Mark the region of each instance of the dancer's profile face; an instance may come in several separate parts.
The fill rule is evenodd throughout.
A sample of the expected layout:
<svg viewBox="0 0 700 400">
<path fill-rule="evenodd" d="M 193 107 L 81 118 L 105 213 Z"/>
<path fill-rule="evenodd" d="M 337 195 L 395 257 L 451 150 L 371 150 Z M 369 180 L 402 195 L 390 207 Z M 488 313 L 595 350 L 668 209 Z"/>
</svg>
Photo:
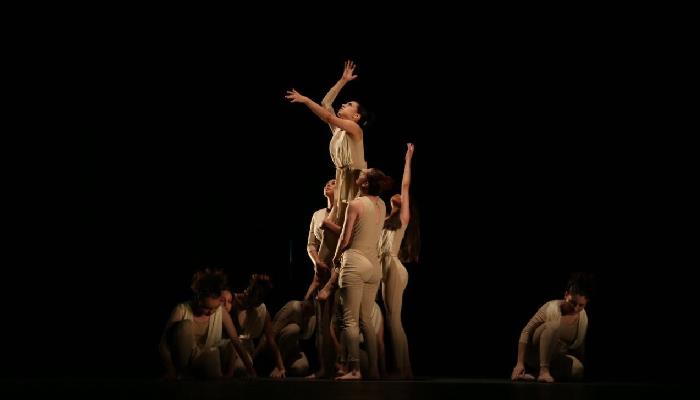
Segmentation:
<svg viewBox="0 0 700 400">
<path fill-rule="evenodd" d="M 324 187 L 324 196 L 328 196 L 332 195 L 336 186 L 336 180 L 334 179 L 330 180 L 329 180 Z"/>
<path fill-rule="evenodd" d="M 585 296 L 568 292 L 565 292 L 565 301 L 569 304 L 567 304 L 571 309 L 573 313 L 579 313 L 584 310 L 588 302 L 588 298 Z"/>
<path fill-rule="evenodd" d="M 225 291 L 222 291 L 221 299 L 221 303 L 225 309 L 226 311 L 230 313 L 232 309 L 233 296 L 231 292 L 227 290 L 223 290 Z"/>
<path fill-rule="evenodd" d="M 340 109 L 337 113 L 338 117 L 351 120 L 355 120 L 358 113 L 358 109 L 359 103 L 354 101 L 350 101 L 341 105 Z"/>
</svg>

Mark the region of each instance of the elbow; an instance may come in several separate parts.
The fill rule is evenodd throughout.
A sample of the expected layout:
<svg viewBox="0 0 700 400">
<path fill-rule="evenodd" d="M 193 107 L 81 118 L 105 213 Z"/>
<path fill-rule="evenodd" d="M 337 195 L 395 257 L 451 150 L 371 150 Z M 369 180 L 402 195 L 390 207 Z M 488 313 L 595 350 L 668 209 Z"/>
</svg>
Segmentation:
<svg viewBox="0 0 700 400">
<path fill-rule="evenodd" d="M 321 119 L 325 122 L 330 124 L 331 123 L 334 116 L 329 110 L 325 109 L 324 108 L 322 115 L 321 114 Z"/>
</svg>

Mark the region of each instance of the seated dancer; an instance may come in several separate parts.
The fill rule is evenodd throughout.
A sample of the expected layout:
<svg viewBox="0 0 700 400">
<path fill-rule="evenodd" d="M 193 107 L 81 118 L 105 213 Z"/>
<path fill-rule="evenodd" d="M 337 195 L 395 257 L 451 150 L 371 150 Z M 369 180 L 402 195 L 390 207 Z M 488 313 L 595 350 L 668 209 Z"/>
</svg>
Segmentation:
<svg viewBox="0 0 700 400">
<path fill-rule="evenodd" d="M 553 300 L 544 304 L 530 320 L 521 333 L 518 345 L 517 361 L 510 379 L 529 381 L 535 380 L 534 375 L 530 374 L 527 369 L 538 370 L 538 382 L 552 383 L 556 380 L 579 379 L 583 378 L 583 368 L 582 359 L 588 322 L 588 318 L 585 309 L 591 294 L 591 277 L 585 273 L 574 273 L 568 283 L 563 300 Z"/>
<path fill-rule="evenodd" d="M 287 302 L 275 315 L 272 322 L 272 335 L 275 339 L 283 360 L 287 375 L 298 377 L 306 376 L 309 370 L 309 362 L 305 354 L 301 351 L 300 340 L 304 340 L 308 339 L 313 335 L 316 325 L 316 317 L 314 314 L 314 309 L 313 300 L 309 299 L 308 300 L 300 301 L 295 300 Z M 255 353 L 259 354 L 263 353 L 268 349 L 266 336 L 259 343 Z"/>
<path fill-rule="evenodd" d="M 190 301 L 178 304 L 172 312 L 162 336 L 159 348 L 161 357 L 166 369 L 165 378 L 170 380 L 188 376 L 206 378 L 232 377 L 234 372 L 233 364 L 234 356 L 241 358 L 245 353 L 238 337 L 238 332 L 228 313 L 221 306 L 221 293 L 226 284 L 226 275 L 220 270 L 205 269 L 194 274 L 191 286 L 193 296 Z M 244 356 L 242 366 L 250 377 L 256 376 L 252 361 Z M 231 339 L 227 340 L 222 338 L 224 330 Z"/>
<path fill-rule="evenodd" d="M 256 359 L 255 340 L 260 340 L 263 335 L 267 341 L 267 347 L 272 354 L 275 362 L 275 367 L 269 375 L 273 378 L 285 378 L 286 371 L 282 357 L 273 334 L 271 319 L 264 302 L 265 298 L 272 287 L 269 276 L 260 274 L 253 274 L 250 280 L 249 285 L 242 293 L 235 293 L 231 294 L 232 301 L 228 310 L 237 329 L 246 357 L 242 359 L 238 356 L 234 356 L 233 364 L 235 375 L 242 373 L 245 358 Z M 228 297 L 229 293 L 224 292 L 224 296 Z"/>
</svg>

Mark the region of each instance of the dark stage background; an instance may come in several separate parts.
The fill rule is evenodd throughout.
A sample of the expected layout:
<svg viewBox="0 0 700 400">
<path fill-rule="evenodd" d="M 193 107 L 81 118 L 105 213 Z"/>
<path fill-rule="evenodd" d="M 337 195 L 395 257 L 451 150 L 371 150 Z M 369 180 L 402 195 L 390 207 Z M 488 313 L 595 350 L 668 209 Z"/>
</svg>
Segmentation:
<svg viewBox="0 0 700 400">
<path fill-rule="evenodd" d="M 14 303 L 39 311 L 21 315 L 10 326 L 8 373 L 12 376 L 158 377 L 160 373 L 157 345 L 164 324 L 174 304 L 187 298 L 190 276 L 198 266 L 224 266 L 235 289 L 243 289 L 251 272 L 270 272 L 277 286 L 267 305 L 274 313 L 286 300 L 302 297 L 313 272 L 304 247 L 311 213 L 324 205 L 322 186 L 334 173 L 328 154 L 329 130 L 303 105 L 286 103 L 283 92 L 292 87 L 318 101 L 341 75 L 344 58 L 356 60 L 358 79 L 345 87 L 337 103 L 355 98 L 377 114 L 376 124 L 364 133 L 367 162 L 400 180 L 406 141 L 415 143 L 412 194 L 420 212 L 422 247 L 420 263 L 407 265 L 410 276 L 403 312 L 416 376 L 507 378 L 513 368 L 519 331 L 543 302 L 561 296 L 570 270 L 596 271 L 597 295 L 589 304 L 588 378 L 594 380 L 667 380 L 682 375 L 691 326 L 684 311 L 691 306 L 688 275 L 668 259 L 656 238 L 662 237 L 649 183 L 658 181 L 655 164 L 660 157 L 635 130 L 644 120 L 630 105 L 639 89 L 634 63 L 644 55 L 615 48 L 593 49 L 582 44 L 525 46 L 515 40 L 494 46 L 463 43 L 446 51 L 430 42 L 380 40 L 372 51 L 340 46 L 307 49 L 292 37 L 256 47 L 231 43 L 217 47 L 199 42 L 150 39 L 124 43 L 120 38 L 103 41 L 92 59 L 72 72 L 80 78 L 81 108 L 74 128 L 80 135 L 70 153 L 71 172 L 57 173 L 57 199 L 46 212 L 52 226 L 43 236 L 53 245 L 35 250 L 48 260 L 10 287 Z M 23 284 L 40 288 L 38 299 L 28 299 Z M 65 262 L 53 261 L 54 247 Z"/>
</svg>

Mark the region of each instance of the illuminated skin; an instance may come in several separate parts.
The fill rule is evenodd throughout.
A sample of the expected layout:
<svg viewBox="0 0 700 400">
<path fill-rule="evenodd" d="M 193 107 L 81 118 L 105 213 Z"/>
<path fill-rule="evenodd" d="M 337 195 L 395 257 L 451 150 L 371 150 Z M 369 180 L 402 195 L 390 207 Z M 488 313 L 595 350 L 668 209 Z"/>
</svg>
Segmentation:
<svg viewBox="0 0 700 400">
<path fill-rule="evenodd" d="M 581 311 L 583 311 L 588 303 L 589 299 L 585 296 L 567 291 L 560 305 L 562 320 L 574 318 L 577 318 Z M 535 377 L 525 372 L 525 356 L 527 345 L 526 343 L 519 343 L 518 348 L 518 355 L 516 365 L 512 372 L 511 379 L 514 381 L 522 380 L 523 381 L 534 381 Z M 545 383 L 553 383 L 554 379 L 551 374 L 549 367 L 540 366 L 537 381 Z"/>
</svg>

